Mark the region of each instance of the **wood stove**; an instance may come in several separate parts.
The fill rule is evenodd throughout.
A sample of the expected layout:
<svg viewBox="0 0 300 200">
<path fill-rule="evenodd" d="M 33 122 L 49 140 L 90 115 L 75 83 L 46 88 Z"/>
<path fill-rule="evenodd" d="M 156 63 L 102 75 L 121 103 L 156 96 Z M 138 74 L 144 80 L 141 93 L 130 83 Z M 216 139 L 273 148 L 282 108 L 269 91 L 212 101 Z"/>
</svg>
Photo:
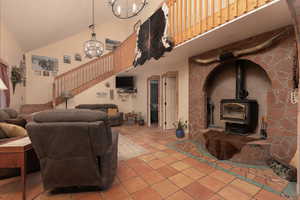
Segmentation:
<svg viewBox="0 0 300 200">
<path fill-rule="evenodd" d="M 243 65 L 243 61 L 235 61 L 236 67 L 236 99 L 225 99 L 221 100 L 220 113 L 220 119 L 225 121 L 225 128 L 226 132 L 245 135 L 246 134 L 254 133 L 258 122 L 258 104 L 256 100 L 247 99 L 248 92 L 245 88 L 245 68 Z"/>
</svg>

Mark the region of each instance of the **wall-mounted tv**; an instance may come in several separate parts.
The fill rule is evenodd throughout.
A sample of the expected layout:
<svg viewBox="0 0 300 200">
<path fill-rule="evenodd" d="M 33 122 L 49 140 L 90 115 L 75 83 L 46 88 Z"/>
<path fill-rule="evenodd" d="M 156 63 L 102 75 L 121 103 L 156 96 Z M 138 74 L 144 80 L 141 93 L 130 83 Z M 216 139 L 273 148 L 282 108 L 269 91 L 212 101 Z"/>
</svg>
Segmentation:
<svg viewBox="0 0 300 200">
<path fill-rule="evenodd" d="M 116 88 L 127 89 L 134 89 L 134 77 L 132 76 L 119 76 L 117 77 L 116 78 Z"/>
</svg>

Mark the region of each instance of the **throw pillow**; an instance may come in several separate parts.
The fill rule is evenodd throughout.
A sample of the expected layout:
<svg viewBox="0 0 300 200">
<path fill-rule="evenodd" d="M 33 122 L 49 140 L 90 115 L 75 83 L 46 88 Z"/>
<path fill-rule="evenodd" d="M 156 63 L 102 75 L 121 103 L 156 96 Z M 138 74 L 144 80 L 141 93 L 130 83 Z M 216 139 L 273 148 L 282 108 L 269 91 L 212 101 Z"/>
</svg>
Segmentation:
<svg viewBox="0 0 300 200">
<path fill-rule="evenodd" d="M 19 118 L 15 119 L 9 119 L 4 121 L 7 123 L 17 125 L 22 127 L 25 128 L 25 127 L 27 123 L 28 122 L 24 119 L 21 118 L 17 119 Z"/>
<path fill-rule="evenodd" d="M 9 113 L 4 112 L 6 111 L 0 110 L 0 122 L 4 122 L 5 120 L 10 119 L 10 118 L 8 114 Z"/>
<path fill-rule="evenodd" d="M 0 140 L 3 139 L 7 138 L 7 136 L 4 131 L 0 128 Z"/>
<path fill-rule="evenodd" d="M 7 137 L 11 138 L 12 137 L 18 137 L 27 136 L 27 131 L 23 128 L 19 126 L 11 124 L 5 123 L 0 123 L 0 128 L 4 131 L 7 136 Z"/>
<path fill-rule="evenodd" d="M 107 111 L 107 115 L 110 116 L 115 116 L 118 112 L 119 111 L 115 108 L 108 108 Z"/>
<path fill-rule="evenodd" d="M 18 116 L 18 112 L 15 110 L 11 108 L 4 108 L 3 111 L 4 111 L 8 114 L 10 118 L 17 118 Z"/>
</svg>

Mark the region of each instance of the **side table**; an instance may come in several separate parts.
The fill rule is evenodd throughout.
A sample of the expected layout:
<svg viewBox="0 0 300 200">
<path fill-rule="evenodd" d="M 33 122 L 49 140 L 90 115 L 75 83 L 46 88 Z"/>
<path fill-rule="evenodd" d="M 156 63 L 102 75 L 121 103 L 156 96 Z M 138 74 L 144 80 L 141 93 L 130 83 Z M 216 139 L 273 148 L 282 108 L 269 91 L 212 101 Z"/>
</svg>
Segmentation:
<svg viewBox="0 0 300 200">
<path fill-rule="evenodd" d="M 0 144 L 0 168 L 19 168 L 21 169 L 22 189 L 22 200 L 26 200 L 26 161 L 27 163 L 26 155 L 27 151 L 31 150 L 32 149 L 32 145 L 30 140 L 29 137 L 25 137 L 18 139 Z"/>
</svg>

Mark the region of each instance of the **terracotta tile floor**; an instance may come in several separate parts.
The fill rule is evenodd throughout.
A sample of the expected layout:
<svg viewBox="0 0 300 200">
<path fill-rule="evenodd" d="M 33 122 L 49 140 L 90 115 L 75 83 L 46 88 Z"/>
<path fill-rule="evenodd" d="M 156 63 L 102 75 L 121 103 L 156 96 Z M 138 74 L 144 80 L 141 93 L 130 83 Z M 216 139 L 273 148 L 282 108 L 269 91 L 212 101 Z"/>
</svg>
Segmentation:
<svg viewBox="0 0 300 200">
<path fill-rule="evenodd" d="M 55 195 L 43 190 L 41 180 L 40 173 L 30 174 L 28 180 L 28 199 L 43 200 L 159 200 L 163 199 L 170 200 L 270 200 L 282 200 L 286 198 L 267 191 L 257 186 L 241 180 L 234 176 L 212 167 L 207 164 L 187 156 L 171 149 L 166 145 L 177 140 L 174 135 L 173 131 L 165 132 L 155 128 L 142 128 L 135 126 L 123 126 L 118 129 L 121 133 L 133 142 L 140 145 L 147 150 L 147 153 L 127 160 L 119 161 L 117 176 L 113 185 L 108 191 L 102 191 L 62 194 Z M 0 180 L 0 200 L 15 200 L 20 199 L 20 177 Z M 229 168 L 232 166 L 224 166 Z"/>
</svg>

